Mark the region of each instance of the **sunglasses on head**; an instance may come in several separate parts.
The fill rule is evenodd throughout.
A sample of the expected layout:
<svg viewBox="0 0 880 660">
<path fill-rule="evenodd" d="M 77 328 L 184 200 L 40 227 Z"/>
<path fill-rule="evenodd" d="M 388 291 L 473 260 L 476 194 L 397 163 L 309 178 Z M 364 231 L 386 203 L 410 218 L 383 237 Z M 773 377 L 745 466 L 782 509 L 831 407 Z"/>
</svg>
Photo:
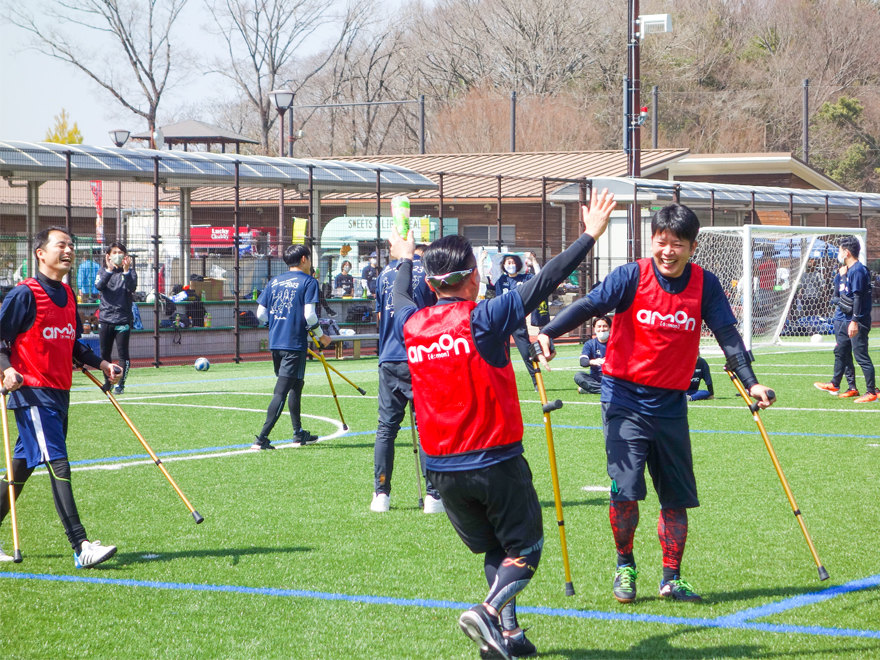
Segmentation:
<svg viewBox="0 0 880 660">
<path fill-rule="evenodd" d="M 448 286 L 456 284 L 460 282 L 476 269 L 472 268 L 467 270 L 455 271 L 441 275 L 433 276 L 427 276 L 426 279 L 430 285 L 434 287 L 443 286 Z"/>
</svg>

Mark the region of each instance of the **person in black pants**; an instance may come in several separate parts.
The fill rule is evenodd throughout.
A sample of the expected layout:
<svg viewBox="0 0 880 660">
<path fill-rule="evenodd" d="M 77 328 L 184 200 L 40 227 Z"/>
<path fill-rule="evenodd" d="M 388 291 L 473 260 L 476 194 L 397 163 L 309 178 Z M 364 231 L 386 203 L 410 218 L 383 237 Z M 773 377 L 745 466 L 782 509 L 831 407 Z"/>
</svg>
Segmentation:
<svg viewBox="0 0 880 660">
<path fill-rule="evenodd" d="M 815 382 L 814 386 L 819 389 L 842 398 L 860 397 L 860 393 L 857 389 L 852 351 L 841 351 L 840 359 L 837 358 L 837 346 L 835 346 L 835 355 L 834 372 L 830 382 Z M 845 289 L 845 276 L 848 269 L 843 264 L 835 275 L 832 286 L 833 294 L 830 303 L 836 308 L 833 317 L 833 330 L 836 339 L 841 334 L 845 337 L 844 342 L 848 342 L 849 337 L 845 334 L 848 323 L 840 306 L 840 295 Z M 840 386 L 845 376 L 848 385 L 847 389 L 841 392 Z"/>
<path fill-rule="evenodd" d="M 694 373 L 691 379 L 691 383 L 686 393 L 687 401 L 696 401 L 714 399 L 714 389 L 709 366 L 704 358 L 698 357 Z M 701 381 L 705 382 L 706 386 L 705 390 L 698 389 Z"/>
<path fill-rule="evenodd" d="M 123 375 L 114 389 L 114 394 L 122 394 L 130 367 L 129 345 L 133 319 L 132 311 L 133 295 L 137 287 L 137 275 L 125 245 L 119 241 L 108 245 L 104 260 L 104 267 L 97 272 L 95 286 L 100 295 L 99 317 L 100 323 L 99 337 L 101 357 L 109 362 L 111 358 L 113 344 L 115 340 L 120 365 L 123 369 Z"/>
<path fill-rule="evenodd" d="M 495 283 L 495 295 L 499 296 L 508 293 L 524 284 L 536 275 L 529 273 L 523 272 L 523 263 L 519 256 L 510 254 L 504 257 L 501 265 L 504 272 Z M 530 338 L 525 320 L 512 334 L 514 341 L 527 368 L 533 383 L 533 387 L 537 392 L 537 383 L 534 368 L 529 354 Z M 536 272 L 540 273 L 540 268 L 533 253 L 526 253 L 534 267 Z"/>
</svg>

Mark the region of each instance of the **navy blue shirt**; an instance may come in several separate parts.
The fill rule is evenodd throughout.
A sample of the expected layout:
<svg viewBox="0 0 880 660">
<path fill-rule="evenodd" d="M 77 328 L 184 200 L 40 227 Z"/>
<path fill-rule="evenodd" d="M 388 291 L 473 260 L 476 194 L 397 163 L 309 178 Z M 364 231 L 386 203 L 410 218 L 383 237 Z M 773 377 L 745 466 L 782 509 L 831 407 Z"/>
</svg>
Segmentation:
<svg viewBox="0 0 880 660">
<path fill-rule="evenodd" d="M 699 390 L 700 380 L 705 381 L 707 390 L 711 396 L 714 396 L 714 389 L 709 366 L 704 358 L 698 357 L 695 370 L 691 380 L 691 383 L 686 394 L 692 394 Z"/>
<path fill-rule="evenodd" d="M 515 289 L 534 277 L 534 275 L 530 273 L 522 273 L 512 277 L 504 273 L 496 282 L 494 286 L 495 288 L 496 296 L 499 296 L 509 292 Z"/>
<path fill-rule="evenodd" d="M 27 285 L 18 285 L 8 293 L 0 307 L 0 339 L 5 346 L 3 351 L 11 353 L 11 348 L 18 336 L 26 332 L 34 325 L 36 318 L 36 301 L 33 293 Z M 33 406 L 46 407 L 66 413 L 69 407 L 69 391 L 52 388 L 35 388 L 24 386 L 8 395 L 8 408 L 12 409 Z M 60 282 L 55 281 L 38 272 L 36 278 L 53 303 L 61 307 L 67 306 L 67 291 Z M 86 346 L 76 341 L 74 345 L 73 356 L 89 366 L 100 370 L 101 359 Z M 77 309 L 75 339 L 80 339 L 82 335 L 82 323 Z"/>
<path fill-rule="evenodd" d="M 374 295 L 376 291 L 376 280 L 379 275 L 379 269 L 368 264 L 362 270 L 361 279 L 366 281 L 369 293 Z"/>
<path fill-rule="evenodd" d="M 861 309 L 856 309 L 855 304 L 852 314 L 843 314 L 844 320 L 849 321 L 855 320 L 860 324 L 871 327 L 871 320 L 872 302 L 870 273 L 861 262 L 856 261 L 847 271 L 846 275 L 842 278 L 844 285 L 841 292 L 852 299 L 858 294 L 860 298 Z"/>
<path fill-rule="evenodd" d="M 640 270 L 637 261 L 619 267 L 612 271 L 597 288 L 555 317 L 542 331 L 553 339 L 561 334 L 557 328 L 566 328 L 566 316 L 582 313 L 576 307 L 583 306 L 589 307 L 589 317 L 606 315 L 612 311 L 622 312 L 629 308 L 634 301 L 639 282 Z M 665 418 L 681 417 L 687 414 L 686 392 L 642 385 L 605 375 L 602 380 L 601 402 L 615 404 L 651 416 Z M 716 336 L 729 325 L 735 327 L 736 321 L 727 298 L 716 276 L 704 269 L 701 311 L 703 320 Z M 672 294 L 682 293 L 690 281 L 691 265 L 687 264 L 682 275 L 677 278 L 667 278 L 660 274 L 652 260 L 655 277 L 663 290 Z"/>
<path fill-rule="evenodd" d="M 393 302 L 393 286 L 397 273 L 398 262 L 394 260 L 385 267 L 377 280 L 376 287 L 376 306 L 375 310 L 379 315 L 379 364 L 386 362 L 407 362 L 407 355 L 405 346 L 393 332 L 394 307 Z M 419 309 L 431 306 L 437 302 L 437 298 L 426 282 L 424 269 L 418 256 L 413 259 L 412 276 L 412 285 L 413 299 Z"/>
<path fill-rule="evenodd" d="M 603 376 L 602 366 L 589 365 L 589 360 L 605 358 L 607 347 L 607 340 L 604 344 L 594 337 L 589 340 L 584 344 L 581 355 L 581 366 L 585 367 L 590 366 L 590 376 L 597 380 L 601 380 Z"/>
<path fill-rule="evenodd" d="M 845 282 L 843 277 L 838 271 L 834 277 L 832 286 L 833 294 L 832 302 L 835 306 L 833 317 L 833 321 L 845 321 L 846 317 L 843 312 L 837 304 L 840 296 L 845 290 Z"/>
<path fill-rule="evenodd" d="M 269 324 L 269 348 L 275 350 L 306 351 L 308 347 L 307 328 L 304 315 L 304 305 L 309 304 L 317 304 L 319 300 L 318 283 L 316 279 L 300 271 L 293 270 L 273 278 L 259 296 L 258 303 L 268 310 Z"/>
</svg>

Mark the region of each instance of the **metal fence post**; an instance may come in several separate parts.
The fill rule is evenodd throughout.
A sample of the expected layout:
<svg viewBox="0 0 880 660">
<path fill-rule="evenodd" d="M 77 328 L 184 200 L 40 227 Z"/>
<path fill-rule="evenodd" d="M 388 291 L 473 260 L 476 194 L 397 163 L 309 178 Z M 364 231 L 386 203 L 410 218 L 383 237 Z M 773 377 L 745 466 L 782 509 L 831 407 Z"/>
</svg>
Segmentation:
<svg viewBox="0 0 880 660">
<path fill-rule="evenodd" d="M 439 225 L 438 229 L 440 238 L 444 237 L 444 215 L 443 211 L 444 199 L 443 185 L 444 179 L 444 173 L 440 171 L 438 175 L 439 177 Z"/>
<path fill-rule="evenodd" d="M 377 264 L 382 265 L 381 256 L 381 169 L 377 169 L 376 174 L 376 218 L 377 222 L 376 235 L 376 252 Z"/>
<path fill-rule="evenodd" d="M 542 239 L 542 265 L 547 263 L 547 228 L 546 205 L 547 201 L 546 188 L 546 177 L 542 177 L 541 182 L 541 217 Z"/>
<path fill-rule="evenodd" d="M 497 248 L 500 254 L 502 246 L 502 225 L 501 210 L 502 194 L 501 190 L 502 180 L 502 175 L 497 175 Z"/>
</svg>

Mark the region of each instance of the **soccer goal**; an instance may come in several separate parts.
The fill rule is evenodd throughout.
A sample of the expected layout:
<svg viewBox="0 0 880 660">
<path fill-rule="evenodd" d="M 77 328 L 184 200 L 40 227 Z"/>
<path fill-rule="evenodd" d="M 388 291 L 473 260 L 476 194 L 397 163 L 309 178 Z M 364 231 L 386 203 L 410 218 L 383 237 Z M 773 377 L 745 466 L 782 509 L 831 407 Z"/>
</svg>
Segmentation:
<svg viewBox="0 0 880 660">
<path fill-rule="evenodd" d="M 833 227 L 802 227 L 746 225 L 739 227 L 701 227 L 693 261 L 717 275 L 734 311 L 740 331 L 748 349 L 779 345 L 810 345 L 818 334 L 829 345 L 833 345 L 831 318 L 834 312 L 831 301 L 834 294 L 832 284 L 839 265 L 837 259 L 839 242 L 846 236 L 856 236 L 861 246 L 860 261 L 865 262 L 867 230 Z M 711 333 L 704 323 L 700 347 L 707 349 L 718 348 Z"/>
</svg>

